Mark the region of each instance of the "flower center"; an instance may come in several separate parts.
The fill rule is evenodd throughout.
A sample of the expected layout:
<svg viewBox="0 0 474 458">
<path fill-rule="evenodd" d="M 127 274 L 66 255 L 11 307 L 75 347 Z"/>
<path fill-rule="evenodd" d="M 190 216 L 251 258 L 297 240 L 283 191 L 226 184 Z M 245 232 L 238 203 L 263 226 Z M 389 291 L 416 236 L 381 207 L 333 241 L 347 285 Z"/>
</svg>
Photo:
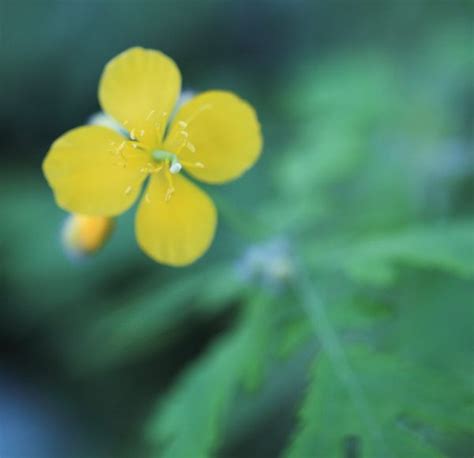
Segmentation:
<svg viewBox="0 0 474 458">
<path fill-rule="evenodd" d="M 163 172 L 168 183 L 168 187 L 165 194 L 165 200 L 169 201 L 175 191 L 172 176 L 178 174 L 184 167 L 189 168 L 204 168 L 203 162 L 183 161 L 178 159 L 178 155 L 185 146 L 191 153 L 196 153 L 196 148 L 188 140 L 188 134 L 185 129 L 187 123 L 180 121 L 177 125 L 181 130 L 176 131 L 181 135 L 178 135 L 175 142 L 172 141 L 173 149 L 176 147 L 177 154 L 159 148 L 155 149 L 148 146 L 143 142 L 146 132 L 142 128 L 138 133 L 135 128 L 130 130 L 130 140 L 123 142 L 115 152 L 123 157 L 122 151 L 127 141 L 136 150 L 149 154 L 150 160 L 145 166 L 140 169 L 140 173 L 145 173 L 154 174 Z M 163 132 L 160 130 L 158 138 L 162 137 Z M 146 193 L 145 198 L 148 203 L 149 199 Z"/>
<path fill-rule="evenodd" d="M 151 156 L 156 162 L 165 163 L 163 164 L 167 165 L 171 174 L 176 174 L 180 172 L 182 168 L 182 164 L 180 163 L 176 154 L 163 150 L 157 150 L 152 151 Z"/>
</svg>

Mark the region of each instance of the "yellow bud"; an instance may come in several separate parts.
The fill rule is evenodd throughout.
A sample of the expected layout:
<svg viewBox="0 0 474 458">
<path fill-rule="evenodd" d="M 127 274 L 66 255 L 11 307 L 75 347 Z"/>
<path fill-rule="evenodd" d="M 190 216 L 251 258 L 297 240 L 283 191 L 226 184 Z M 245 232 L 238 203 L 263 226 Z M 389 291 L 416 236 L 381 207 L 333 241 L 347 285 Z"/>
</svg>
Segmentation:
<svg viewBox="0 0 474 458">
<path fill-rule="evenodd" d="M 62 241 L 67 251 L 75 255 L 89 255 L 95 253 L 103 247 L 109 238 L 115 225 L 114 219 L 100 216 L 89 216 L 77 214 L 70 214 L 66 220 L 62 230 Z"/>
</svg>

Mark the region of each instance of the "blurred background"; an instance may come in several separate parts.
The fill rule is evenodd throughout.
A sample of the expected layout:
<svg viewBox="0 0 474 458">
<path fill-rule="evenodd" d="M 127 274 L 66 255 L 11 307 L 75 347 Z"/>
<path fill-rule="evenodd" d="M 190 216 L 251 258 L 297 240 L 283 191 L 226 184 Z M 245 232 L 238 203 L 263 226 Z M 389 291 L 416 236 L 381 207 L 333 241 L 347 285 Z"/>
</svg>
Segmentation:
<svg viewBox="0 0 474 458">
<path fill-rule="evenodd" d="M 474 337 L 472 304 L 474 295 L 473 4 L 471 0 L 267 0 L 149 0 L 30 0 L 0 0 L 0 263 L 0 458 L 278 457 L 472 457 L 474 453 Z M 67 215 L 57 207 L 40 168 L 49 146 L 60 134 L 83 123 L 98 110 L 97 85 L 104 63 L 124 49 L 137 45 L 162 50 L 175 60 L 183 73 L 183 88 L 198 91 L 216 88 L 233 90 L 255 106 L 262 124 L 265 142 L 262 160 L 241 179 L 225 186 L 207 188 L 219 210 L 220 221 L 216 240 L 208 253 L 194 265 L 180 270 L 158 265 L 141 253 L 133 235 L 133 208 L 119 219 L 110 241 L 96 256 L 74 260 L 64 251 L 59 233 Z"/>
</svg>

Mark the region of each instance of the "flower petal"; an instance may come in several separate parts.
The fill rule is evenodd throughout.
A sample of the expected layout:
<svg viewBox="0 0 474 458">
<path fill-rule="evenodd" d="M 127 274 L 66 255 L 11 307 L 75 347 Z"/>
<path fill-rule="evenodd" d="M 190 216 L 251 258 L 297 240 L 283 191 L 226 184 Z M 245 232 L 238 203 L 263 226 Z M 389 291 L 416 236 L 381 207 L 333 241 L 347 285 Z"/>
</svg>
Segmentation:
<svg viewBox="0 0 474 458">
<path fill-rule="evenodd" d="M 163 132 L 166 121 L 174 106 L 180 93 L 181 85 L 181 76 L 178 68 L 173 60 L 164 54 L 158 51 L 134 47 L 123 52 L 114 58 L 106 65 L 99 84 L 99 99 L 103 110 L 117 120 L 130 132 L 134 129 L 136 138 L 148 137 L 144 141 L 148 143 L 155 142 L 155 127 L 158 122 Z M 141 130 L 146 130 L 145 134 L 140 134 Z"/>
<path fill-rule="evenodd" d="M 174 120 L 164 146 L 166 150 L 172 151 L 179 156 L 180 160 L 193 163 L 201 163 L 203 167 L 185 167 L 188 173 L 205 182 L 212 183 L 221 183 L 237 178 L 253 165 L 259 157 L 262 146 L 262 139 L 259 123 L 254 109 L 247 103 L 232 93 L 223 91 L 208 91 L 194 98 L 182 107 Z M 188 145 L 183 147 L 188 139 Z"/>
<path fill-rule="evenodd" d="M 206 193 L 201 190 L 187 179 L 178 174 L 173 177 L 173 186 L 175 190 L 170 199 L 166 200 L 168 185 L 164 171 L 152 176 L 145 195 L 141 202 L 137 212 L 135 223 L 135 229 L 138 242 L 144 252 L 157 261 L 166 264 L 174 266 L 183 266 L 193 262 L 205 253 L 213 240 L 217 219 L 217 214 L 213 203 Z"/>
<path fill-rule="evenodd" d="M 148 157 L 144 152 L 135 150 L 122 136 L 110 129 L 100 126 L 86 126 L 71 130 L 54 142 L 43 163 L 43 170 L 47 180 L 54 192 L 56 200 L 59 206 L 69 211 L 88 215 L 113 216 L 121 213 L 130 207 L 136 199 L 146 175 L 143 170 L 148 161 Z"/>
</svg>

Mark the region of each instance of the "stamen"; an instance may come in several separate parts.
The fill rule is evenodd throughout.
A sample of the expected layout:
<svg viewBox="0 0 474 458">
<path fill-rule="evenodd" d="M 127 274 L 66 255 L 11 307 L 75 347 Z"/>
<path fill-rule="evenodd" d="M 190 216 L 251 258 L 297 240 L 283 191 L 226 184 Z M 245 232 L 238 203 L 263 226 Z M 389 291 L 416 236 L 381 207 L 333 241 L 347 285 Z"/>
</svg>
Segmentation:
<svg viewBox="0 0 474 458">
<path fill-rule="evenodd" d="M 151 168 L 150 173 L 156 173 L 160 172 L 163 168 L 163 165 L 159 165 L 153 168 Z"/>
<path fill-rule="evenodd" d="M 160 119 L 155 124 L 155 132 L 157 141 L 161 143 L 163 136 L 166 126 L 166 121 L 168 116 L 168 112 L 161 112 L 160 115 Z"/>
<path fill-rule="evenodd" d="M 149 149 L 146 145 L 138 141 L 131 141 L 129 142 L 134 149 L 138 149 L 142 151 L 148 151 Z"/>
<path fill-rule="evenodd" d="M 202 106 L 188 118 L 187 117 L 186 121 L 179 121 L 182 122 L 187 126 L 193 121 L 203 112 L 207 110 L 212 108 L 212 105 L 210 104 L 206 104 Z"/>
<path fill-rule="evenodd" d="M 171 149 L 175 150 L 178 154 L 186 145 L 189 134 L 186 130 L 188 123 L 184 121 L 178 121 L 173 127 L 172 131 L 168 134 L 167 141 Z"/>
<path fill-rule="evenodd" d="M 205 168 L 204 164 L 201 162 L 194 162 L 184 161 L 180 161 L 181 165 L 185 167 L 194 168 Z"/>
<path fill-rule="evenodd" d="M 146 118 L 147 121 L 151 119 L 150 118 L 154 115 L 155 111 L 156 110 L 151 110 L 147 117 Z"/>
<path fill-rule="evenodd" d="M 126 143 L 124 140 L 123 143 L 122 141 L 116 150 L 116 154 L 119 155 L 121 155 L 123 158 L 123 149 L 125 148 L 126 144 Z"/>
<path fill-rule="evenodd" d="M 175 191 L 173 184 L 172 176 L 168 168 L 165 172 L 166 178 L 168 182 L 168 188 L 165 195 L 165 201 L 168 202 L 171 198 L 173 194 Z"/>
<path fill-rule="evenodd" d="M 191 143 L 186 141 L 189 137 L 189 132 L 186 130 L 193 121 L 203 112 L 212 108 L 212 104 L 206 104 L 201 107 L 188 118 L 185 120 L 181 120 L 177 122 L 172 130 L 168 136 L 167 141 L 173 145 L 173 149 L 177 146 L 177 155 L 185 147 L 189 149 L 193 153 L 197 152 L 195 146 Z M 175 138 L 180 136 L 183 137 L 185 140 L 180 146 L 174 145 Z"/>
<path fill-rule="evenodd" d="M 180 153 L 182 149 L 186 146 L 187 142 L 187 137 L 183 136 L 180 139 L 178 135 L 184 131 L 179 131 L 173 136 L 176 137 L 176 141 L 171 143 L 170 148 L 171 149 L 175 149 L 178 155 Z"/>
<path fill-rule="evenodd" d="M 128 186 L 125 190 L 125 195 L 129 195 L 130 194 L 132 190 L 132 186 Z"/>
<path fill-rule="evenodd" d="M 166 202 L 170 201 L 172 196 L 175 191 L 175 189 L 173 188 L 168 188 L 165 195 L 165 200 Z"/>
</svg>

